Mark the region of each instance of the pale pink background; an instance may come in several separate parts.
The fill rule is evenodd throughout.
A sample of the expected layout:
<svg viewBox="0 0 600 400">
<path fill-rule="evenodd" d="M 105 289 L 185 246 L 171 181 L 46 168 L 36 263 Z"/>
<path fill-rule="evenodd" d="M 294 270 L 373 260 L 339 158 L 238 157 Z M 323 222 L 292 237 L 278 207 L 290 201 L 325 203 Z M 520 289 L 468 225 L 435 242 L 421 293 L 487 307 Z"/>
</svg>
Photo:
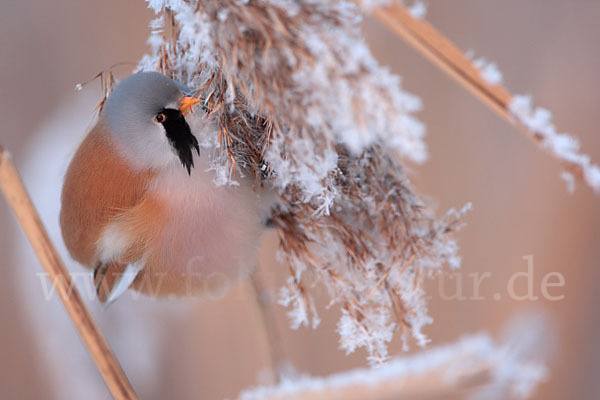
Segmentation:
<svg viewBox="0 0 600 400">
<path fill-rule="evenodd" d="M 482 283 L 481 292 L 486 301 L 441 301 L 437 295 L 437 282 L 428 284 L 435 323 L 426 330 L 436 344 L 449 342 L 466 333 L 485 329 L 497 335 L 510 316 L 531 305 L 548 309 L 558 332 L 550 380 L 539 389 L 536 399 L 596 398 L 600 368 L 600 290 L 600 201 L 587 188 L 578 185 L 575 195 L 567 195 L 556 162 L 532 146 L 528 140 L 401 41 L 373 21 L 366 20 L 366 33 L 378 59 L 403 76 L 406 88 L 422 97 L 426 109 L 419 115 L 428 126 L 429 163 L 413 167 L 413 179 L 419 191 L 442 211 L 471 201 L 475 205 L 459 238 L 464 258 L 463 273 L 490 271 L 493 278 Z M 533 93 L 536 102 L 554 111 L 557 127 L 577 134 L 586 152 L 600 162 L 599 112 L 600 96 L 599 2 L 580 0 L 515 0 L 493 1 L 468 0 L 430 1 L 428 19 L 461 47 L 499 63 L 508 88 L 515 93 Z M 143 1 L 56 1 L 5 0 L 0 15 L 0 143 L 11 150 L 18 165 L 26 160 L 25 144 L 37 141 L 34 133 L 64 100 L 73 98 L 73 87 L 115 62 L 136 62 L 145 51 L 148 21 L 153 17 Z M 257 383 L 260 370 L 269 364 L 248 287 L 242 287 L 222 300 L 196 305 L 187 322 L 174 325 L 155 360 L 161 372 L 154 388 L 136 388 L 146 399 L 218 399 L 236 395 L 241 389 Z M 25 237 L 14 228 L 4 200 L 0 200 L 0 313 L 0 397 L 8 399 L 57 398 L 50 393 L 47 370 L 63 367 L 42 363 L 39 354 L 48 351 L 35 340 L 22 300 L 26 295 L 15 282 L 16 273 L 38 273 L 39 265 L 19 265 L 12 250 Z M 282 308 L 278 308 L 278 321 L 286 353 L 299 371 L 324 374 L 364 364 L 364 352 L 347 357 L 337 347 L 337 310 L 322 311 L 323 322 L 318 330 L 289 330 Z M 511 274 L 527 269 L 523 256 L 534 254 L 536 294 L 544 274 L 555 271 L 564 274 L 566 286 L 555 290 L 566 297 L 560 301 L 517 302 L 506 298 L 506 286 Z M 287 268 L 274 262 L 275 236 L 267 236 L 262 253 L 263 273 L 275 288 L 286 278 Z M 40 167 L 63 160 L 39 159 Z M 500 302 L 492 300 L 495 293 L 505 294 Z M 393 342 L 394 353 L 399 352 L 399 343 Z M 63 371 L 67 384 L 71 372 Z M 471 295 L 467 279 L 465 293 Z"/>
</svg>

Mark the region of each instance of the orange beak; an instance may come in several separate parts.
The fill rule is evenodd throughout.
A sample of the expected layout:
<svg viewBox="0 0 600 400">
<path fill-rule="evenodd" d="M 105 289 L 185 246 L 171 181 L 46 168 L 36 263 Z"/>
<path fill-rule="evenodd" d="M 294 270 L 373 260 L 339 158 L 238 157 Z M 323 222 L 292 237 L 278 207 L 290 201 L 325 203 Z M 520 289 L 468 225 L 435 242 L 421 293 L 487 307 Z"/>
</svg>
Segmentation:
<svg viewBox="0 0 600 400">
<path fill-rule="evenodd" d="M 180 105 L 179 110 L 184 116 L 189 114 L 201 100 L 200 98 L 192 97 L 187 97 L 187 96 L 182 98 Z"/>
</svg>

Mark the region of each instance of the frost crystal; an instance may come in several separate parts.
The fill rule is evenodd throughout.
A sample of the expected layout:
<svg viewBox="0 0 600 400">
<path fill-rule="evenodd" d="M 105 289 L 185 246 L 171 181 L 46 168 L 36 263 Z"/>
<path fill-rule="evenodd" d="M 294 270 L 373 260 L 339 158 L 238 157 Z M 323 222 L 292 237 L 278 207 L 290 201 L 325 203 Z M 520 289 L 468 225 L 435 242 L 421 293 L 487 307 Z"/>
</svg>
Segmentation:
<svg viewBox="0 0 600 400">
<path fill-rule="evenodd" d="M 546 150 L 567 164 L 573 166 L 580 168 L 582 177 L 596 193 L 600 193 L 600 169 L 597 165 L 592 163 L 589 156 L 581 153 L 578 140 L 574 137 L 566 133 L 557 133 L 556 128 L 552 122 L 552 114 L 549 110 L 542 108 L 533 108 L 531 96 L 525 95 L 516 95 L 513 98 L 509 108 L 514 117 L 526 127 L 530 132 L 535 140 L 539 141 Z M 562 177 L 567 183 L 569 191 L 572 186 L 570 182 L 571 178 L 563 174 Z M 572 172 L 568 172 L 572 177 Z"/>
<path fill-rule="evenodd" d="M 413 18 L 420 19 L 425 18 L 425 17 L 427 13 L 427 8 L 424 2 L 422 1 L 415 1 L 409 9 L 409 12 Z"/>
<path fill-rule="evenodd" d="M 421 0 L 417 0 L 410 2 L 406 4 L 408 2 L 401 0 L 362 0 L 359 4 L 362 9 L 368 12 L 376 8 L 383 7 L 387 6 L 394 3 L 399 3 L 403 4 L 408 7 L 408 11 L 413 18 L 420 19 L 425 18 L 427 11 L 427 7 L 425 2 Z"/>
<path fill-rule="evenodd" d="M 573 193 L 575 176 L 583 179 L 596 193 L 600 193 L 600 168 L 592 163 L 589 156 L 581 153 L 578 139 L 566 133 L 557 133 L 556 128 L 552 122 L 552 114 L 549 110 L 542 108 L 533 108 L 531 96 L 527 95 L 515 95 L 508 105 L 508 109 L 514 118 L 528 130 L 532 138 L 551 154 L 563 162 L 566 169 L 560 176 L 566 182 L 568 192 Z M 490 85 L 501 85 L 503 77 L 495 63 L 488 62 L 485 58 L 481 57 L 473 61 L 473 65 L 479 70 L 482 78 Z M 470 50 L 465 53 L 469 59 L 474 59 L 474 52 Z"/>
<path fill-rule="evenodd" d="M 573 194 L 575 190 L 575 178 L 573 174 L 566 171 L 562 171 L 560 175 L 561 179 L 563 179 L 565 182 L 567 189 L 568 194 Z"/>
<path fill-rule="evenodd" d="M 317 326 L 319 319 L 305 279 L 316 278 L 343 311 L 338 328 L 342 348 L 351 351 L 359 347 L 366 348 L 373 363 L 387 359 L 386 344 L 398 329 L 406 343 L 412 337 L 419 345 L 428 342 L 421 329 L 430 322 L 421 286 L 422 279 L 439 271 L 443 263 L 458 265 L 457 244 L 449 237 L 456 225 L 456 215 L 438 221 L 416 196 L 399 160 L 421 163 L 427 159 L 424 125 L 413 115 L 421 109 L 420 99 L 402 89 L 401 80 L 376 62 L 360 33 L 358 7 L 345 0 L 315 0 L 199 1 L 153 0 L 148 3 L 159 15 L 151 25 L 152 35 L 162 35 L 164 18 L 175 38 L 150 37 L 152 52 L 140 61 L 139 69 L 158 70 L 187 85 L 201 97 L 206 113 L 195 113 L 197 119 L 207 119 L 218 128 L 208 154 L 212 155 L 211 168 L 218 172 L 218 184 L 229 184 L 238 176 L 255 176 L 258 186 L 273 186 L 282 198 L 273 220 L 279 230 L 281 259 L 288 264 L 292 275 L 281 293 L 281 303 L 289 307 L 292 326 Z"/>
<path fill-rule="evenodd" d="M 350 397 L 357 398 L 355 393 L 360 393 L 362 398 L 405 398 L 407 392 L 412 394 L 411 398 L 430 398 L 432 393 L 436 393 L 436 398 L 500 399 L 505 398 L 524 399 L 530 397 L 537 385 L 547 378 L 547 370 L 543 360 L 536 360 L 524 354 L 510 343 L 497 344 L 487 335 L 479 334 L 462 338 L 454 344 L 439 347 L 408 357 L 390 360 L 386 365 L 368 369 L 357 369 L 323 378 L 304 376 L 284 379 L 277 387 L 258 387 L 244 392 L 239 396 L 240 400 L 276 399 L 329 398 L 341 399 Z M 415 382 L 425 383 L 421 392 Z"/>
<path fill-rule="evenodd" d="M 502 84 L 503 80 L 503 76 L 496 63 L 487 61 L 483 56 L 474 60 L 475 54 L 474 50 L 469 50 L 466 52 L 466 56 L 473 60 L 473 64 L 480 72 L 481 76 L 488 84 L 493 85 L 498 85 Z"/>
<path fill-rule="evenodd" d="M 489 84 L 494 85 L 501 84 L 503 80 L 503 76 L 496 64 L 492 62 L 488 62 L 485 58 L 480 58 L 474 61 L 475 66 L 480 69 L 482 78 Z"/>
</svg>

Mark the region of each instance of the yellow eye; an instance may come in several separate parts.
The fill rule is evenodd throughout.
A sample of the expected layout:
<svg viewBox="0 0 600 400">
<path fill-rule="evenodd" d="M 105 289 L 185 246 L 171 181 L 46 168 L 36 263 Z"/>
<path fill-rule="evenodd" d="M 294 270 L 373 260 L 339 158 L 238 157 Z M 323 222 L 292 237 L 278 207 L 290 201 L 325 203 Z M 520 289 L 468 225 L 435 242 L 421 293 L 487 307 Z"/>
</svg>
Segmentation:
<svg viewBox="0 0 600 400">
<path fill-rule="evenodd" d="M 157 123 L 163 123 L 166 119 L 166 115 L 164 113 L 160 113 L 156 115 L 154 119 Z"/>
</svg>

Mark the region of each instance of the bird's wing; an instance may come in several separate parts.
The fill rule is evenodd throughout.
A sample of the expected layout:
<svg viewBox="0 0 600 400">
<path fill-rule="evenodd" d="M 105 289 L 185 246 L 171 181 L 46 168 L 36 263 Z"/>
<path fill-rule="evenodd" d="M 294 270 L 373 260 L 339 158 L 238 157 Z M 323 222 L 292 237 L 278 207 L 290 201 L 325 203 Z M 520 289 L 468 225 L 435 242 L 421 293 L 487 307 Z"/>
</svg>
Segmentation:
<svg viewBox="0 0 600 400">
<path fill-rule="evenodd" d="M 74 259 L 89 268 L 94 268 L 100 259 L 98 252 L 98 244 L 105 229 L 114 219 L 142 202 L 148 186 L 154 175 L 147 171 L 135 171 L 127 164 L 118 152 L 116 145 L 102 124 L 98 124 L 88 134 L 77 150 L 66 173 L 62 192 L 60 220 L 63 237 L 68 250 Z"/>
<path fill-rule="evenodd" d="M 160 203 L 150 196 L 144 196 L 139 203 L 115 215 L 103 229 L 96 244 L 98 261 L 94 274 L 94 281 L 99 300 L 103 302 L 112 302 L 130 286 L 144 266 L 151 249 L 155 246 L 158 235 L 164 227 L 166 219 Z"/>
<path fill-rule="evenodd" d="M 161 203 L 151 196 L 146 195 L 139 203 L 115 216 L 100 234 L 100 238 L 97 244 L 99 262 L 94 273 L 94 281 L 99 299 L 103 302 L 112 302 L 128 288 L 143 269 L 152 249 L 157 246 L 156 241 L 166 222 L 166 217 Z"/>
</svg>

